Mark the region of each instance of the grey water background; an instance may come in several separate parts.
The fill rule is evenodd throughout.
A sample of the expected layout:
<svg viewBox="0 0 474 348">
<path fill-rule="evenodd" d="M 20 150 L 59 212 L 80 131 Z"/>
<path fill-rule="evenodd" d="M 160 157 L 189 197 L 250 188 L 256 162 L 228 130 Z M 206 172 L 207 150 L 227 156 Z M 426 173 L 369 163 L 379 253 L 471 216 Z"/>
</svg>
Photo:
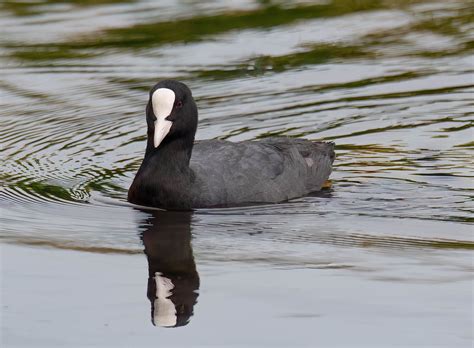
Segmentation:
<svg viewBox="0 0 474 348">
<path fill-rule="evenodd" d="M 35 1 L 3 1 L 0 5 L 0 138 L 2 161 L 0 202 L 2 254 L 1 272 L 2 346 L 181 346 L 442 347 L 471 347 L 473 339 L 473 132 L 473 65 L 474 9 L 471 1 L 376 1 L 354 0 L 275 2 L 271 1 L 86 1 L 39 0 Z M 147 295 L 148 263 L 143 251 L 152 212 L 135 209 L 126 203 L 126 191 L 143 157 L 146 132 L 144 110 L 150 86 L 164 78 L 180 79 L 191 87 L 201 113 L 197 139 L 219 138 L 234 141 L 282 135 L 337 142 L 337 153 L 330 190 L 283 204 L 231 209 L 200 210 L 193 213 L 185 227 L 170 226 L 191 234 L 192 253 L 200 280 L 199 296 L 188 325 L 171 329 L 152 326 Z M 187 219 L 175 218 L 178 225 Z"/>
</svg>

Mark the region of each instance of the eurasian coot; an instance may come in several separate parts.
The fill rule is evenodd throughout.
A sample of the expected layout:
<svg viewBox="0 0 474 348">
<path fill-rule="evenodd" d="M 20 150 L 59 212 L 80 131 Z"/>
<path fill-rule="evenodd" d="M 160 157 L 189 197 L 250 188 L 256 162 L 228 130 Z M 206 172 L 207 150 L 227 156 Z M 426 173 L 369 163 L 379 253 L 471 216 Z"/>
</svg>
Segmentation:
<svg viewBox="0 0 474 348">
<path fill-rule="evenodd" d="M 267 203 L 276 203 L 303 196 L 315 191 L 319 191 L 330 175 L 334 156 L 334 144 L 307 140 L 281 137 L 270 137 L 255 141 L 232 142 L 220 140 L 212 140 L 194 141 L 198 120 L 198 110 L 189 88 L 183 83 L 172 80 L 164 80 L 152 87 L 146 109 L 147 133 L 148 138 L 144 159 L 128 192 L 128 201 L 137 204 L 158 207 L 170 210 L 189 210 L 194 208 L 225 207 Z"/>
</svg>

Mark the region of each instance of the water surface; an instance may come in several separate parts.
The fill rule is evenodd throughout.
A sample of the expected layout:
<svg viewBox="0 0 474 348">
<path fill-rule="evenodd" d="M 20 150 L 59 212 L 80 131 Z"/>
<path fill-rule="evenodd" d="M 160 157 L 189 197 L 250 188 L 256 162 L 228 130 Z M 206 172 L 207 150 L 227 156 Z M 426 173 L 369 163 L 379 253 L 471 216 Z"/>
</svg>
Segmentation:
<svg viewBox="0 0 474 348">
<path fill-rule="evenodd" d="M 157 341 L 167 345 L 326 346 L 470 346 L 473 338 L 472 260 L 473 134 L 473 8 L 469 1 L 348 1 L 317 2 L 199 1 L 40 1 L 34 2 L 4 1 L 0 6 L 0 72 L 0 141 L 2 152 L 1 226 L 3 273 L 2 341 L 7 345 L 123 345 L 154 346 Z M 219 138 L 235 141 L 281 135 L 336 142 L 337 155 L 330 190 L 283 204 L 231 209 L 200 210 L 190 214 L 169 214 L 135 209 L 126 203 L 126 192 L 143 157 L 146 134 L 144 109 L 150 86 L 164 78 L 180 79 L 191 87 L 201 113 L 197 139 Z M 182 303 L 181 327 L 167 330 L 153 326 L 153 284 L 155 272 L 184 279 L 173 299 Z"/>
</svg>

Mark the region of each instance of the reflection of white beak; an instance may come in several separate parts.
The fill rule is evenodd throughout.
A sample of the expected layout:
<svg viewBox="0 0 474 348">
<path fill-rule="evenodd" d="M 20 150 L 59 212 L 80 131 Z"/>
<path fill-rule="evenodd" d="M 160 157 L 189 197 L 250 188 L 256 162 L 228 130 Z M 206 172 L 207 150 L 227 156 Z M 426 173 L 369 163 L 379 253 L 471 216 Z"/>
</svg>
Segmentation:
<svg viewBox="0 0 474 348">
<path fill-rule="evenodd" d="M 156 298 L 154 302 L 153 324 L 156 326 L 165 327 L 172 327 L 176 325 L 177 321 L 177 313 L 176 308 L 173 302 L 169 298 L 172 294 L 172 292 L 174 285 L 170 279 L 166 277 L 162 276 L 162 272 L 155 272 L 156 292 Z"/>
<path fill-rule="evenodd" d="M 169 132 L 172 125 L 172 122 L 165 119 L 171 114 L 175 99 L 175 93 L 171 89 L 165 88 L 159 88 L 153 93 L 152 98 L 152 105 L 154 114 L 157 119 L 154 123 L 155 128 L 154 135 L 154 147 L 157 148 Z"/>
</svg>

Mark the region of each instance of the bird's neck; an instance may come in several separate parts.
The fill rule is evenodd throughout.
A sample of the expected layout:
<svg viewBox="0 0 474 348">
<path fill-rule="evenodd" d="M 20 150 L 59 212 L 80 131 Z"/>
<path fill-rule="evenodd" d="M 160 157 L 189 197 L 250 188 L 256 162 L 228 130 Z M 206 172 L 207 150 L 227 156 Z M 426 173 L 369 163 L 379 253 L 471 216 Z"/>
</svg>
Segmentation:
<svg viewBox="0 0 474 348">
<path fill-rule="evenodd" d="M 148 142 L 145 157 L 139 170 L 129 190 L 128 199 L 133 203 L 144 205 L 170 207 L 181 210 L 187 210 L 191 208 L 191 187 L 194 180 L 194 173 L 189 167 L 194 137 L 190 138 L 170 138 L 160 144 L 158 148 L 154 148 L 152 138 L 148 137 Z"/>
<path fill-rule="evenodd" d="M 149 165 L 158 167 L 156 169 L 160 171 L 165 169 L 170 170 L 178 170 L 182 171 L 188 168 L 192 152 L 194 141 L 194 136 L 192 137 L 178 137 L 169 139 L 165 138 L 161 144 L 156 149 L 154 146 L 152 137 L 148 137 L 147 146 L 145 154 L 144 163 L 148 162 Z"/>
</svg>

